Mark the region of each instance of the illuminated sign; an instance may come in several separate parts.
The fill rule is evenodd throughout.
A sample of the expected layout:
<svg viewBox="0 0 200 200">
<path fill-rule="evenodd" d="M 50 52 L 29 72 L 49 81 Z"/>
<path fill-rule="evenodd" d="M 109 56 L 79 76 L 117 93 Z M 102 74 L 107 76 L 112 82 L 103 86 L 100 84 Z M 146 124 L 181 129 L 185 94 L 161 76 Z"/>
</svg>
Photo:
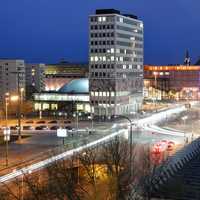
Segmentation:
<svg viewBox="0 0 200 200">
<path fill-rule="evenodd" d="M 67 130 L 65 129 L 60 129 L 62 128 L 58 129 L 57 130 L 57 137 L 67 137 Z"/>
</svg>

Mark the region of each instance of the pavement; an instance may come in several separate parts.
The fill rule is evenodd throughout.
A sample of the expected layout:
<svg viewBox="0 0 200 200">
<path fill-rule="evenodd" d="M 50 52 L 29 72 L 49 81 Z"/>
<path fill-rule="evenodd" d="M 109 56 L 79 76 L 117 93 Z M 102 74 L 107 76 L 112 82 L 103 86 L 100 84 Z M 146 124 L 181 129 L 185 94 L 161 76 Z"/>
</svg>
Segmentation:
<svg viewBox="0 0 200 200">
<path fill-rule="evenodd" d="M 51 155 L 53 151 L 57 153 L 66 151 L 77 147 L 84 146 L 84 144 L 92 142 L 100 139 L 110 135 L 112 129 L 112 133 L 117 131 L 112 127 L 114 122 L 111 123 L 106 123 L 102 124 L 100 123 L 94 124 L 98 129 L 97 133 L 90 135 L 87 134 L 83 135 L 74 135 L 74 137 L 67 137 L 65 140 L 65 146 L 63 146 L 63 139 L 56 137 L 56 132 L 52 131 L 46 131 L 44 132 L 40 131 L 35 134 L 29 138 L 23 139 L 21 144 L 13 143 L 9 144 L 9 167 L 7 168 L 2 164 L 0 172 L 0 175 L 6 174 L 14 169 L 29 165 L 33 163 L 40 162 L 38 161 L 43 160 Z M 138 129 L 135 129 L 133 135 L 133 141 L 142 144 L 152 144 L 161 140 L 176 140 L 180 141 L 183 140 L 183 137 L 174 135 L 164 134 Z M 0 163 L 5 163 L 5 146 L 0 146 Z M 91 126 L 91 122 L 80 122 L 79 125 L 81 127 Z M 118 127 L 118 129 L 122 129 L 127 130 L 127 120 L 126 125 L 122 124 L 123 127 Z M 160 117 L 163 113 L 161 112 L 150 116 L 150 121 L 152 116 L 155 118 L 156 114 Z M 144 120 L 142 119 L 140 120 L 145 122 L 148 117 L 144 116 Z M 72 124 L 72 126 L 76 127 L 76 123 Z M 121 122 L 116 124 L 120 126 Z"/>
</svg>

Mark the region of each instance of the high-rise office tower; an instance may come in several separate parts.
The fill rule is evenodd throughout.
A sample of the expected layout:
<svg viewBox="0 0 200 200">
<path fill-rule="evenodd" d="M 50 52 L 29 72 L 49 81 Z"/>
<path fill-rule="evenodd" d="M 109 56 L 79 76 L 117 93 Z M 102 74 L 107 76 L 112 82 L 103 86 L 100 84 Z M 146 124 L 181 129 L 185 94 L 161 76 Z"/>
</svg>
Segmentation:
<svg viewBox="0 0 200 200">
<path fill-rule="evenodd" d="M 122 14 L 118 11 L 113 9 L 104 9 L 102 10 L 96 10 L 96 14 L 89 17 L 89 28 L 90 26 L 89 35 L 89 71 L 90 99 L 92 108 L 95 115 L 102 116 L 109 116 L 130 114 L 137 111 L 141 106 L 143 98 L 143 22 L 133 15 L 126 14 Z"/>
</svg>

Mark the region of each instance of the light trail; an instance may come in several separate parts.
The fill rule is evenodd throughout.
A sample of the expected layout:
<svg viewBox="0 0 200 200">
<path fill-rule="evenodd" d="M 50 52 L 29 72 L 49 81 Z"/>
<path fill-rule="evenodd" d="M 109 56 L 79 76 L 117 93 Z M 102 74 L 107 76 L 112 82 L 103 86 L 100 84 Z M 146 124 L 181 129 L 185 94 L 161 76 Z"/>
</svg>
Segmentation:
<svg viewBox="0 0 200 200">
<path fill-rule="evenodd" d="M 94 147 L 103 143 L 107 142 L 115 137 L 125 133 L 127 133 L 127 129 L 121 129 L 102 138 L 84 145 L 80 147 L 70 150 L 47 159 L 23 168 L 21 169 L 16 170 L 10 173 L 0 177 L 0 183 L 3 183 L 8 182 L 12 180 L 25 174 L 28 174 L 36 171 L 41 169 L 54 162 L 63 159 L 68 158 L 71 156 L 88 148 Z M 140 127 L 150 130 L 148 131 L 155 131 L 155 127 L 153 128 L 147 126 L 150 125 L 155 124 L 162 121 L 171 116 L 178 113 L 185 111 L 186 109 L 184 105 L 173 108 L 157 113 L 145 118 L 141 119 L 138 120 L 133 123 Z M 163 135 L 164 132 L 169 134 L 173 132 L 171 132 L 163 129 L 164 130 L 158 130 L 156 127 L 156 132 L 160 131 Z M 183 133 L 182 133 L 177 132 L 172 135 L 180 136 L 184 135 L 183 134 Z M 110 130 L 117 129 L 117 125 L 115 128 L 114 128 Z M 128 123 L 123 123 L 126 124 Z"/>
</svg>

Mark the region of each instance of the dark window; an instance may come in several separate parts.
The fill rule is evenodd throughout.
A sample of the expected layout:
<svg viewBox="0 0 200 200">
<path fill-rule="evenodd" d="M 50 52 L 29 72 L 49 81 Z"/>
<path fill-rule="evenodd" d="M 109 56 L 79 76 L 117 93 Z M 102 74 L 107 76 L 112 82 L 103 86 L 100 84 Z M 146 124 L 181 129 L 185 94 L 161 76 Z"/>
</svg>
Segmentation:
<svg viewBox="0 0 200 200">
<path fill-rule="evenodd" d="M 103 41 L 103 45 L 106 45 L 106 41 Z"/>
<path fill-rule="evenodd" d="M 93 24 L 91 27 L 91 30 L 95 29 L 94 28 Z"/>
<path fill-rule="evenodd" d="M 106 67 L 105 63 L 103 66 L 104 70 Z"/>
<path fill-rule="evenodd" d="M 98 43 L 99 42 L 95 41 L 95 45 L 98 45 Z"/>
<path fill-rule="evenodd" d="M 91 49 L 91 53 L 93 53 L 93 49 Z"/>
<path fill-rule="evenodd" d="M 98 77 L 98 72 L 95 72 L 95 77 Z"/>
<path fill-rule="evenodd" d="M 95 28 L 96 31 L 98 28 L 98 26 L 96 24 L 94 28 Z"/>
<path fill-rule="evenodd" d="M 93 45 L 93 41 L 91 41 L 91 45 Z"/>
<path fill-rule="evenodd" d="M 103 37 L 106 37 L 106 33 L 103 33 Z"/>
<path fill-rule="evenodd" d="M 95 53 L 98 53 L 98 49 L 95 49 Z"/>
<path fill-rule="evenodd" d="M 114 41 L 112 39 L 111 44 L 112 45 L 114 45 Z"/>
<path fill-rule="evenodd" d="M 107 45 L 110 45 L 110 41 L 107 41 Z"/>
<path fill-rule="evenodd" d="M 106 49 L 103 49 L 103 53 L 106 53 Z"/>
</svg>

